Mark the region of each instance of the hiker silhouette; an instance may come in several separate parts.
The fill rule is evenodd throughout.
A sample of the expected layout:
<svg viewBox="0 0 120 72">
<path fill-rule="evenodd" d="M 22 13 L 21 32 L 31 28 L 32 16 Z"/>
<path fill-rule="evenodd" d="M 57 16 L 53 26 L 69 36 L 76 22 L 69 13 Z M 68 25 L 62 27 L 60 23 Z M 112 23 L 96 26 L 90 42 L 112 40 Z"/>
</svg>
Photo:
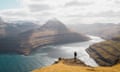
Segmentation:
<svg viewBox="0 0 120 72">
<path fill-rule="evenodd" d="M 75 50 L 74 55 L 74 59 L 76 62 L 77 56 L 77 52 Z"/>
</svg>

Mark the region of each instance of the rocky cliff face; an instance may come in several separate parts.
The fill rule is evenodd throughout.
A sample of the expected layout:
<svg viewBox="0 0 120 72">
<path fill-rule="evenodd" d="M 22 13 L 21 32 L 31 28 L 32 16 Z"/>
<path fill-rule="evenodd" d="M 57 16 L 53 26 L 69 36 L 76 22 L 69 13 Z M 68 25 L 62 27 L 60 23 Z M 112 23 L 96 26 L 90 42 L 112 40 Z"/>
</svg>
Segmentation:
<svg viewBox="0 0 120 72">
<path fill-rule="evenodd" d="M 95 44 L 91 46 L 86 50 L 89 54 L 99 65 L 104 66 L 111 66 L 119 62 L 120 58 L 120 37 L 116 37 L 114 38 L 111 40 L 110 40 L 103 42 Z"/>
</svg>

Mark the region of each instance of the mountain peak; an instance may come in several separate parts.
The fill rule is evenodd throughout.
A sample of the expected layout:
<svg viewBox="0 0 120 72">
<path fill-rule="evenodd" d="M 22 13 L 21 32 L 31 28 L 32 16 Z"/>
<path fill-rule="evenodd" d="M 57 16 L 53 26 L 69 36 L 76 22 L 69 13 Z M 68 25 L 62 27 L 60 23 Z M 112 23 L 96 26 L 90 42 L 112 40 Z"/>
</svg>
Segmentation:
<svg viewBox="0 0 120 72">
<path fill-rule="evenodd" d="M 64 25 L 61 21 L 56 18 L 54 18 L 49 20 L 45 23 L 47 24 L 60 25 Z"/>
<path fill-rule="evenodd" d="M 57 19 L 55 18 L 53 19 L 51 19 L 46 22 L 41 28 L 41 29 L 45 29 L 52 30 L 59 32 L 64 32 L 68 31 L 67 27 L 63 24 L 65 23 L 63 23 Z"/>
</svg>

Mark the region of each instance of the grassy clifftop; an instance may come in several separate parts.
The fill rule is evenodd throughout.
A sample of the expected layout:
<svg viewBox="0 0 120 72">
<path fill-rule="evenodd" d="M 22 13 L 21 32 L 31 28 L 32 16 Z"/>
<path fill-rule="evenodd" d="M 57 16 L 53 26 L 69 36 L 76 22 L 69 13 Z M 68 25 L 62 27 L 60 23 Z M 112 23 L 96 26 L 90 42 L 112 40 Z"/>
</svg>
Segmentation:
<svg viewBox="0 0 120 72">
<path fill-rule="evenodd" d="M 54 64 L 50 66 L 45 67 L 34 70 L 31 72 L 119 72 L 120 70 L 120 64 L 118 64 L 114 66 L 110 67 L 96 67 L 96 68 L 85 66 L 81 65 L 83 66 L 78 65 L 74 65 L 70 64 L 72 65 L 64 63 L 64 61 L 60 61 L 59 63 L 55 64 Z"/>
</svg>

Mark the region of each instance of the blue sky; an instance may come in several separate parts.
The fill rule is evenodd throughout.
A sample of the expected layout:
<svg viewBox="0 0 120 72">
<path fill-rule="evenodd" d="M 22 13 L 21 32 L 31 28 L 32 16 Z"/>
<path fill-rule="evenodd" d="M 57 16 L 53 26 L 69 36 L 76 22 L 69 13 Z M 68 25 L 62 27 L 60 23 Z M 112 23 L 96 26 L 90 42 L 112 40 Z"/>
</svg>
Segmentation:
<svg viewBox="0 0 120 72">
<path fill-rule="evenodd" d="M 21 7 L 20 2 L 20 0 L 0 0 L 0 10 L 11 9 L 16 8 L 20 8 Z"/>
</svg>

